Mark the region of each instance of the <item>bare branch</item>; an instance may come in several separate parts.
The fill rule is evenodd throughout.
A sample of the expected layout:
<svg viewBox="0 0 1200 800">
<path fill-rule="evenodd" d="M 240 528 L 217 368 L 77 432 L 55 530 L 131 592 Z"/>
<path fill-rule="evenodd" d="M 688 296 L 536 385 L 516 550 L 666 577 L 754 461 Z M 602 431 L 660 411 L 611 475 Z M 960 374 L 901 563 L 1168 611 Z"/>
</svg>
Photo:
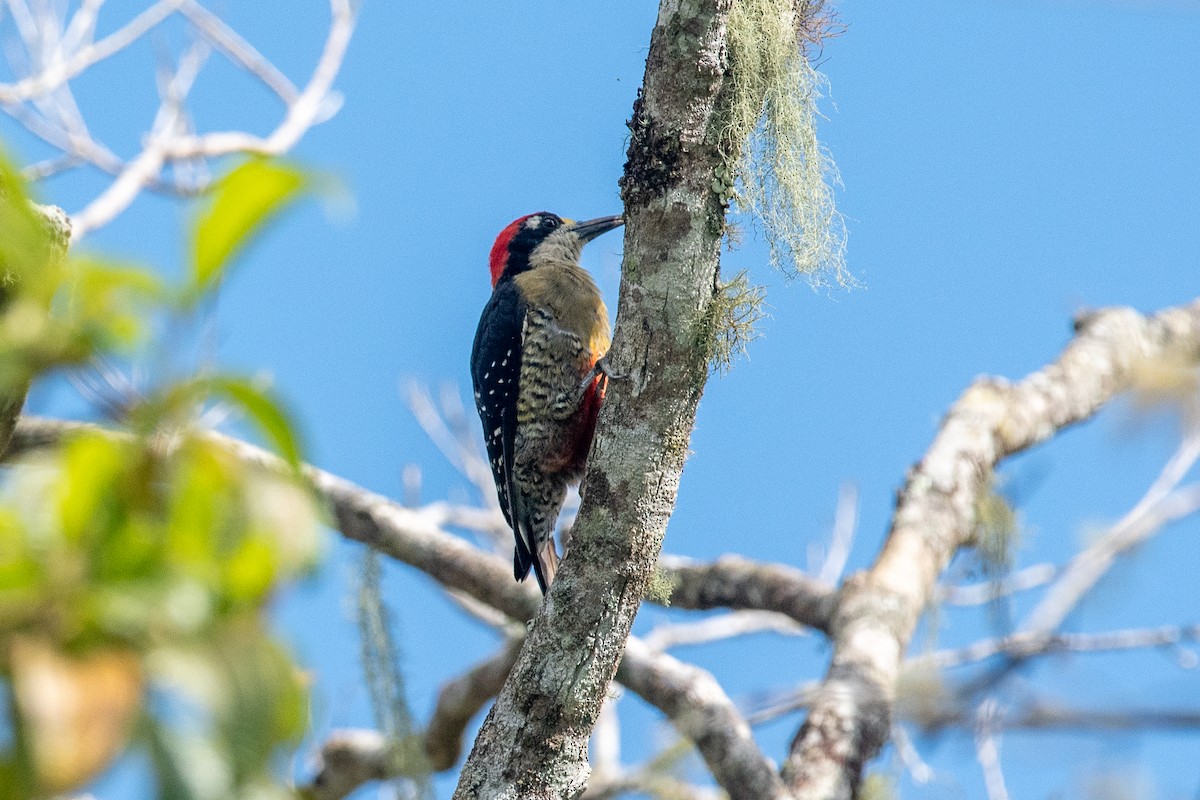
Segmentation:
<svg viewBox="0 0 1200 800">
<path fill-rule="evenodd" d="M 127 47 L 170 16 L 184 0 L 159 0 L 121 28 L 98 42 L 81 47 L 66 61 L 58 61 L 51 64 L 40 73 L 23 79 L 14 84 L 0 84 L 0 103 L 9 104 L 18 103 L 47 94 L 83 72 L 95 64 L 114 55 Z M 32 36 L 22 29 L 23 38 L 29 43 Z"/>
<path fill-rule="evenodd" d="M 178 7 L 179 12 L 189 20 L 207 41 L 219 49 L 234 62 L 256 77 L 274 92 L 287 105 L 298 101 L 299 91 L 295 85 L 254 47 L 216 15 L 193 0 L 183 0 Z"/>
<path fill-rule="evenodd" d="M 1185 626 L 1166 626 L 1158 628 L 1121 630 L 1099 633 L 1061 633 L 1049 635 L 1033 631 L 1025 631 L 1002 638 L 984 640 L 959 649 L 939 651 L 911 659 L 905 665 L 905 669 L 948 669 L 979 662 L 998 655 L 1003 655 L 1016 659 L 1025 659 L 1038 655 L 1066 652 L 1091 652 L 1168 647 L 1176 647 L 1185 642 L 1200 642 L 1200 625 Z"/>
<path fill-rule="evenodd" d="M 785 691 L 779 692 L 765 701 L 757 703 L 746 715 L 748 723 L 754 726 L 764 724 L 784 715 L 805 709 L 810 707 L 820 687 L 819 681 L 807 681 L 798 686 Z"/>
<path fill-rule="evenodd" d="M 819 582 L 829 585 L 834 585 L 840 580 L 850 553 L 856 531 L 858 518 L 858 489 L 853 483 L 844 482 L 839 490 L 834 523 L 829 548 L 817 578 Z"/>
<path fill-rule="evenodd" d="M 502 528 L 506 540 L 509 531 L 499 507 L 492 474 L 472 428 L 468 431 L 461 402 L 455 392 L 443 391 L 440 408 L 426 387 L 415 383 L 408 386 L 405 393 L 411 410 L 418 423 L 446 460 L 475 487 L 490 517 L 491 524 L 486 526 L 493 538 L 497 527 Z M 477 531 L 483 528 L 471 526 Z"/>
<path fill-rule="evenodd" d="M 935 772 L 920 756 L 907 732 L 902 726 L 893 726 L 891 738 L 897 754 L 901 762 L 915 783 L 919 785 L 924 785 L 934 780 L 936 776 Z"/>
<path fill-rule="evenodd" d="M 1168 729 L 1200 729 L 1200 710 L 1156 709 L 1080 709 L 1035 699 L 1026 702 L 1020 709 L 1005 714 L 1003 729 L 1008 730 L 1075 730 L 1085 732 L 1100 732 L 1109 730 Z M 957 701 L 933 704 L 902 704 L 895 709 L 896 721 L 915 725 L 928 733 L 949 728 L 973 729 L 975 722 L 974 712 Z M 759 725 L 787 714 L 811 708 L 818 695 L 820 684 L 814 681 L 782 694 L 745 716 L 750 725 Z"/>
<path fill-rule="evenodd" d="M 304 89 L 299 89 L 244 38 L 196 0 L 158 0 L 107 37 L 93 42 L 98 15 L 104 0 L 84 0 L 64 27 L 60 10 L 44 4 L 32 12 L 23 0 L 8 0 L 20 42 L 13 49 L 18 71 L 29 73 L 16 83 L 0 84 L 0 107 L 34 134 L 62 152 L 67 159 L 36 166 L 28 172 L 35 179 L 85 162 L 116 176 L 112 184 L 73 217 L 73 237 L 77 239 L 115 219 L 144 189 L 191 196 L 207 184 L 207 160 L 234 154 L 279 155 L 290 151 L 307 130 L 334 115 L 342 100 L 332 89 L 355 25 L 356 11 L 350 0 L 330 0 L 331 22 L 324 48 Z M 126 161 L 91 136 L 72 94 L 69 82 L 100 62 L 128 48 L 176 13 L 189 21 L 205 43 L 214 46 L 235 65 L 266 85 L 286 104 L 283 118 L 273 132 L 263 138 L 240 130 L 197 135 L 191 128 L 183 101 L 194 78 L 186 55 L 137 155 Z M 165 168 L 177 164 L 174 176 L 163 178 Z"/>
<path fill-rule="evenodd" d="M 851 577 L 843 588 L 833 622 L 834 653 L 831 666 L 807 720 L 794 741 L 784 775 L 798 797 L 849 800 L 856 792 L 864 763 L 878 752 L 889 735 L 896 675 L 919 616 L 932 597 L 937 578 L 958 548 L 972 541 L 979 493 L 1000 460 L 1049 438 L 1063 428 L 1088 418 L 1113 396 L 1130 385 L 1135 367 L 1144 360 L 1177 353 L 1193 361 L 1200 357 L 1200 305 L 1200 301 L 1146 318 L 1127 308 L 1094 313 L 1080 325 L 1076 337 L 1056 362 L 1015 385 L 996 379 L 980 379 L 953 405 L 926 457 L 912 469 L 898 501 L 891 532 L 875 564 L 865 573 Z"/>
<path fill-rule="evenodd" d="M 77 241 L 89 232 L 107 224 L 127 208 L 147 185 L 157 179 L 165 162 L 163 148 L 151 145 L 125 167 L 115 181 L 83 210 L 72 215 L 73 229 L 73 241 Z"/>
<path fill-rule="evenodd" d="M 940 584 L 935 593 L 936 601 L 957 605 L 978 605 L 992 602 L 998 599 L 1047 584 L 1058 574 L 1058 568 L 1052 564 L 1044 563 L 1030 566 L 1000 578 L 981 582 L 970 585 L 954 585 Z"/>
<path fill-rule="evenodd" d="M 1073 731 L 1091 733 L 1102 733 L 1114 731 L 1167 730 L 1194 731 L 1200 729 L 1200 710 L 1141 708 L 1129 708 L 1117 710 L 1073 708 L 1035 699 L 1022 707 L 1005 713 L 1001 728 L 1006 731 Z M 959 707 L 937 709 L 911 721 L 930 732 L 951 728 L 973 730 L 976 724 L 976 713 L 972 710 Z"/>
<path fill-rule="evenodd" d="M 1167 524 L 1200 510 L 1200 483 L 1178 488 L 1178 484 L 1200 457 L 1200 426 L 1193 425 L 1176 452 L 1149 490 L 1127 515 L 1070 561 L 1039 603 L 1019 626 L 1022 631 L 1044 635 L 1056 629 L 1086 594 L 1112 566 L 1118 556 L 1150 538 Z"/>
<path fill-rule="evenodd" d="M 289 107 L 284 120 L 271 134 L 264 138 L 238 131 L 219 132 L 190 137 L 183 137 L 164 146 L 163 158 L 174 159 L 201 157 L 214 157 L 239 153 L 259 155 L 279 155 L 291 149 L 307 129 L 331 116 L 340 101 L 330 93 L 332 83 L 340 68 L 354 28 L 356 19 L 349 0 L 331 0 L 333 20 L 322 54 L 306 87 Z"/>
<path fill-rule="evenodd" d="M 93 40 L 99 11 L 105 0 L 83 0 L 70 21 L 61 40 L 61 47 L 64 52 L 75 52 L 84 42 Z"/>
<path fill-rule="evenodd" d="M 173 161 L 212 158 L 240 153 L 245 154 L 276 156 L 288 152 L 308 129 L 333 115 L 341 101 L 331 91 L 332 84 L 340 69 L 355 26 L 356 16 L 349 0 L 331 0 L 332 21 L 323 51 L 306 87 L 289 103 L 283 120 L 273 132 L 264 138 L 238 131 L 191 135 L 178 135 L 168 126 L 162 126 L 168 132 L 153 136 L 140 155 L 130 162 L 113 184 L 73 217 L 73 236 L 75 240 L 108 223 L 127 208 L 144 188 L 157 180 L 165 164 Z M 188 0 L 171 0 L 171 10 Z"/>
<path fill-rule="evenodd" d="M 734 798 L 787 798 L 775 769 L 756 747 L 748 726 L 714 678 L 705 671 L 653 650 L 635 637 L 629 641 L 617 678 L 627 687 L 669 716 L 680 735 L 695 743 L 718 782 Z M 521 637 L 509 639 L 501 651 L 443 687 L 425 737 L 425 750 L 435 770 L 448 770 L 457 762 L 466 725 L 500 690 L 524 642 Z M 385 759 L 387 751 L 385 740 L 375 732 L 363 731 L 352 737 L 345 731 L 335 733 L 323 748 L 323 765 L 312 785 L 322 791 L 322 800 L 340 800 L 366 781 L 394 777 Z M 643 786 L 648 775 L 624 772 L 609 758 L 596 777 L 600 785 L 608 785 L 587 796 L 616 796 L 618 786 Z"/>
<path fill-rule="evenodd" d="M 82 159 L 74 155 L 67 154 L 27 165 L 21 172 L 23 178 L 29 182 L 36 182 L 72 169 L 83 163 Z"/>
<path fill-rule="evenodd" d="M 322 747 L 320 767 L 309 788 L 313 800 L 341 800 L 366 782 L 392 778 L 394 761 L 392 750 L 386 738 L 380 733 L 372 730 L 354 729 L 333 732 Z"/>
<path fill-rule="evenodd" d="M 659 624 L 643 637 L 647 645 L 655 649 L 665 651 L 681 646 L 701 644 L 764 632 L 795 636 L 808 634 L 810 629 L 779 613 L 767 611 L 737 611 L 693 622 Z"/>
<path fill-rule="evenodd" d="M 1009 800 L 999 757 L 999 736 L 997 729 L 1000 725 L 998 705 L 995 700 L 989 699 L 980 705 L 976 713 L 975 739 L 977 758 L 983 772 L 985 788 L 988 800 Z"/>
<path fill-rule="evenodd" d="M 726 555 L 709 564 L 677 556 L 663 556 L 658 564 L 664 575 L 674 586 L 670 599 L 672 607 L 697 610 L 725 607 L 749 610 L 773 611 L 786 615 L 798 623 L 827 632 L 836 596 L 831 588 L 814 580 L 798 569 L 784 565 L 758 562 L 734 555 Z"/>
</svg>

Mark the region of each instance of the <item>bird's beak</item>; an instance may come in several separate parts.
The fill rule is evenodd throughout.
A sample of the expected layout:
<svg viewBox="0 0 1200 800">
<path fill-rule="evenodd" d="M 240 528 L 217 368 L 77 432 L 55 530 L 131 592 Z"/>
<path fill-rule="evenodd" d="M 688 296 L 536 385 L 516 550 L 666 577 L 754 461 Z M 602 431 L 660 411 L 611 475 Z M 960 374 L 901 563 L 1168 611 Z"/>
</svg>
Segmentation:
<svg viewBox="0 0 1200 800">
<path fill-rule="evenodd" d="M 569 228 L 585 243 L 599 236 L 624 224 L 623 216 L 615 215 L 575 223 Z"/>
</svg>

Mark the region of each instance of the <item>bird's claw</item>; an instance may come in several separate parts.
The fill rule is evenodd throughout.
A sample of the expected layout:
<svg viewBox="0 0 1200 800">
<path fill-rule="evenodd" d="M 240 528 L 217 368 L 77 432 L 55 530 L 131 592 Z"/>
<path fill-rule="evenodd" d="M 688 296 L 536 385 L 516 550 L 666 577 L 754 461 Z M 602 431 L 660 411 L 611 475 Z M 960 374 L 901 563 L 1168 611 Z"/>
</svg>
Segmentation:
<svg viewBox="0 0 1200 800">
<path fill-rule="evenodd" d="M 625 373 L 619 373 L 613 370 L 606 357 L 602 357 L 596 361 L 593 369 L 595 373 L 604 375 L 608 380 L 625 380 L 629 378 L 629 375 Z"/>
</svg>

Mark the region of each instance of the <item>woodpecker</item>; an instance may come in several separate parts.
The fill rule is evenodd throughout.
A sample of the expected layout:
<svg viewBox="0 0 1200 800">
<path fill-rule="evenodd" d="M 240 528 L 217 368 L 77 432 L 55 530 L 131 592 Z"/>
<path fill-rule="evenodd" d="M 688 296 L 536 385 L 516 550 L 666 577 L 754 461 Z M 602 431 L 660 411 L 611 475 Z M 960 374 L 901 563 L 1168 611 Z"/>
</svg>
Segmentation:
<svg viewBox="0 0 1200 800">
<path fill-rule="evenodd" d="M 620 215 L 576 222 L 545 211 L 518 218 L 501 231 L 491 249 L 489 262 L 493 292 L 483 311 L 472 347 L 471 366 L 475 402 L 482 422 L 487 451 L 500 505 L 515 538 L 514 577 L 521 582 L 532 568 L 543 595 L 553 579 L 559 560 L 552 535 L 569 484 L 581 479 L 609 375 L 602 360 L 612 340 L 607 309 L 592 276 L 579 265 L 580 249 L 589 241 L 623 224 Z"/>
</svg>

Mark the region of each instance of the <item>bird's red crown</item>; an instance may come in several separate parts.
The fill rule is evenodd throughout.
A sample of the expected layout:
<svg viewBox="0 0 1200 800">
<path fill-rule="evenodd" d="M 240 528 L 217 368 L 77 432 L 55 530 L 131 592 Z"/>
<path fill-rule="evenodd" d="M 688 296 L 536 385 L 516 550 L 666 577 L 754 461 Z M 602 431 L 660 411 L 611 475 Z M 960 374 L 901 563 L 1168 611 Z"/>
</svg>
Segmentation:
<svg viewBox="0 0 1200 800">
<path fill-rule="evenodd" d="M 490 251 L 489 262 L 492 287 L 496 285 L 506 268 L 509 255 L 509 246 L 512 240 L 520 230 L 524 222 L 534 215 L 530 214 L 518 218 L 505 227 L 497 237 Z"/>
</svg>

